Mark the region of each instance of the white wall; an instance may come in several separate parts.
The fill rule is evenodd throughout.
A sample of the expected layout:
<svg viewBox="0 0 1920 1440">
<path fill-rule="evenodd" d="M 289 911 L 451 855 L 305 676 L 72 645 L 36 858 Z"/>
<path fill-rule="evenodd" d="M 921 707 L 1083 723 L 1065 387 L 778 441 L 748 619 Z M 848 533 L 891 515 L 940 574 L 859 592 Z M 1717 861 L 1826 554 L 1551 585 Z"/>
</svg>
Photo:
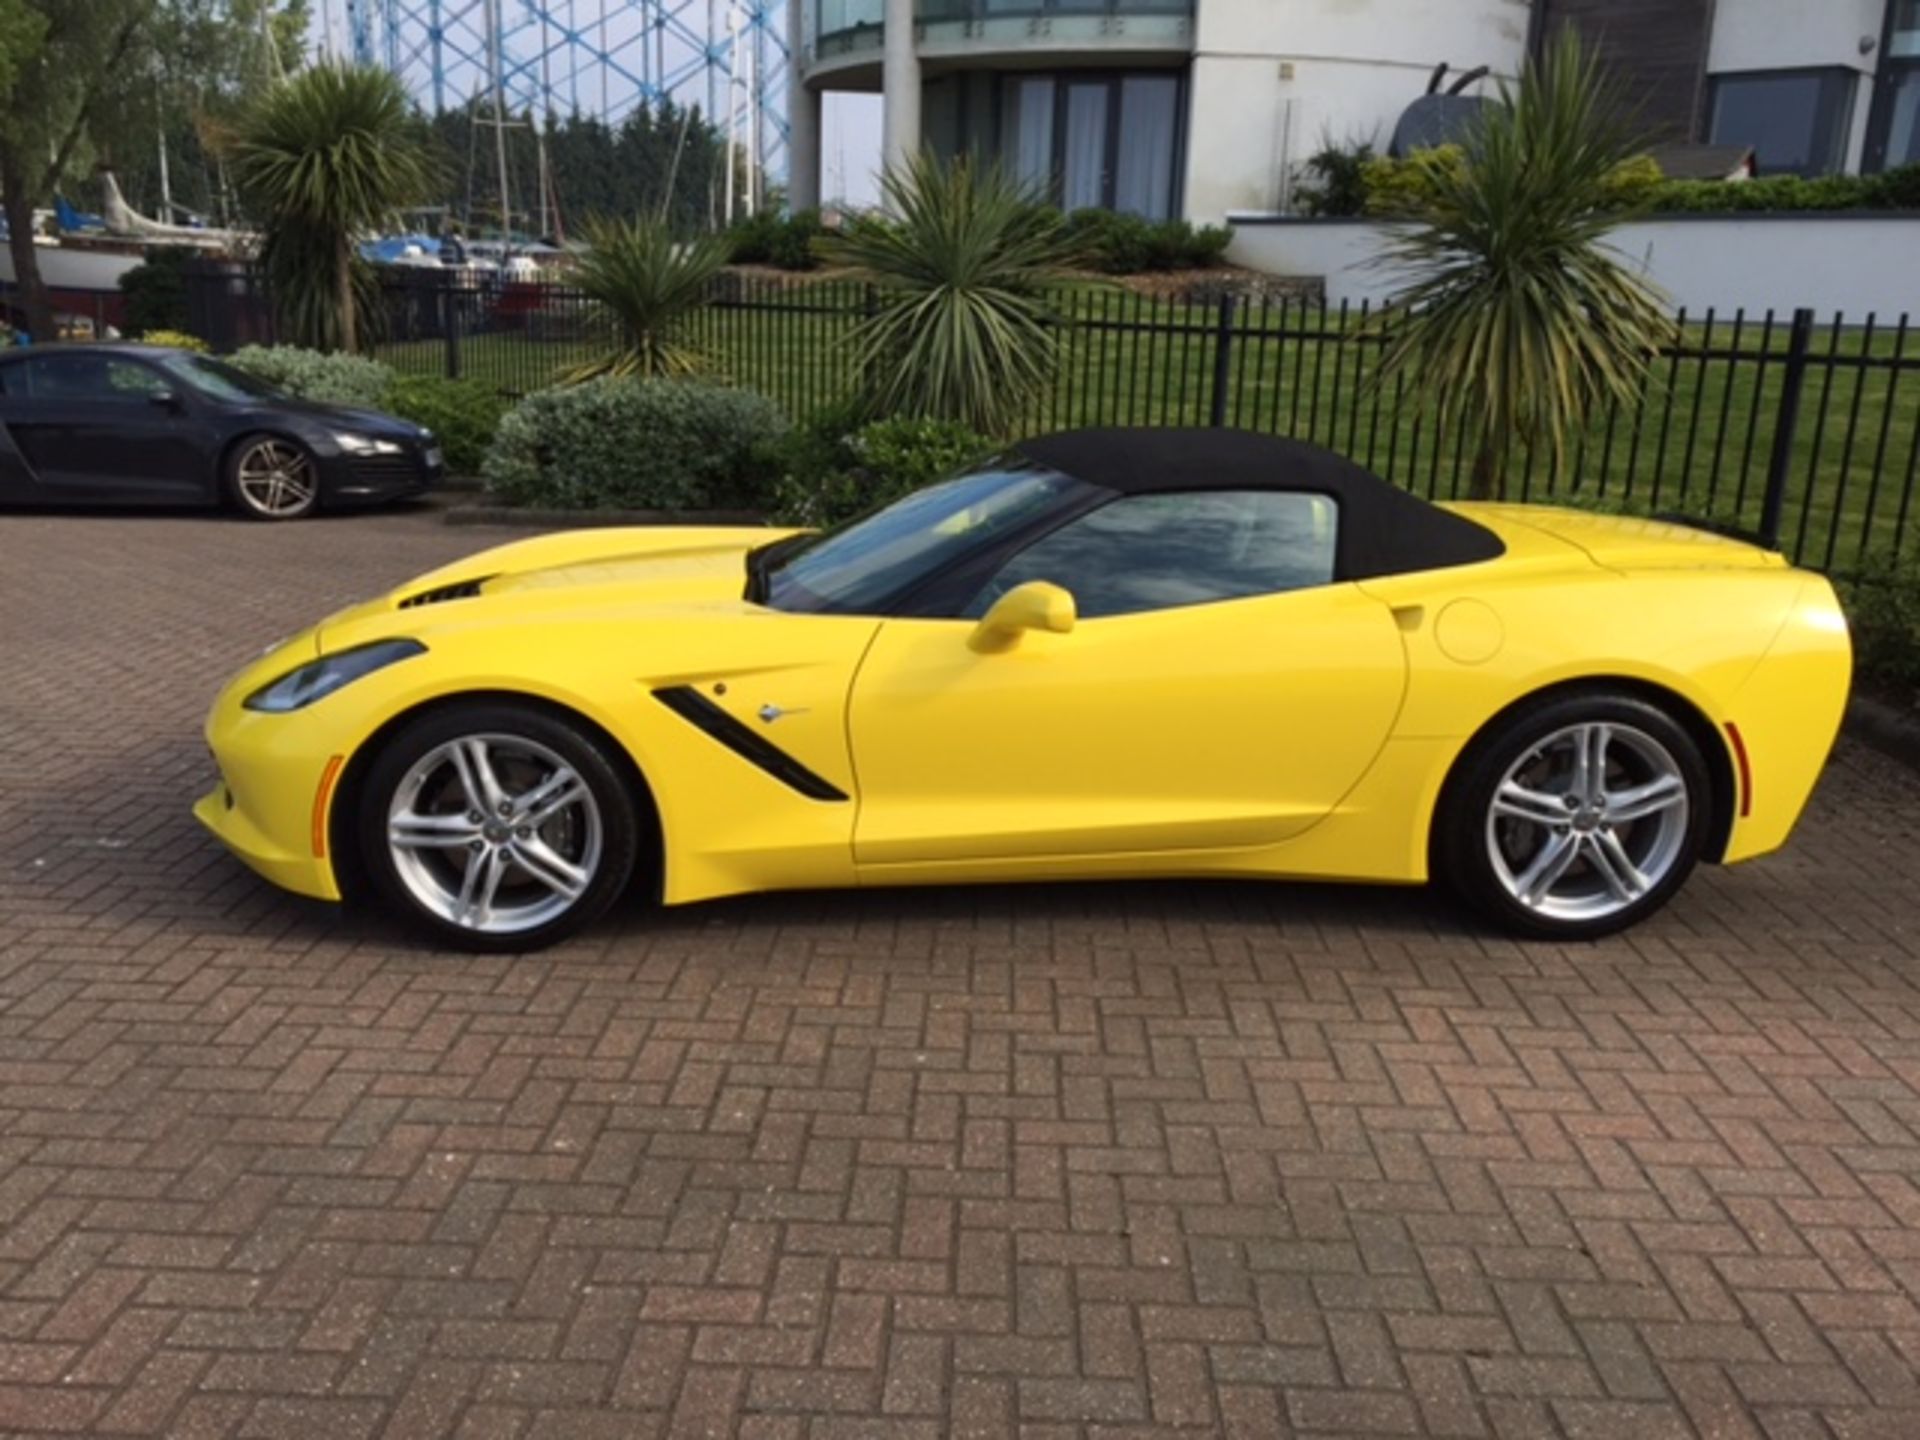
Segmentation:
<svg viewBox="0 0 1920 1440">
<path fill-rule="evenodd" d="M 1199 0 L 1193 62 L 1185 214 L 1196 222 L 1217 222 L 1230 210 L 1273 211 L 1281 200 L 1284 177 L 1319 146 L 1324 135 L 1340 143 L 1372 137 L 1383 150 L 1401 113 L 1424 89 L 1433 66 L 1444 59 L 1458 72 L 1484 64 L 1503 76 L 1517 73 L 1524 51 L 1530 5 L 1528 0 Z M 1282 79 L 1282 63 L 1292 65 L 1292 78 Z"/>
<path fill-rule="evenodd" d="M 1720 219 L 1654 219 L 1621 226 L 1611 239 L 1612 246 L 1690 312 L 1774 309 L 1783 314 L 1804 305 L 1829 318 L 1837 311 L 1856 321 L 1876 312 L 1886 324 L 1908 311 L 1920 322 L 1920 270 L 1911 261 L 1920 251 L 1920 218 L 1897 219 L 1802 216 L 1748 217 Z M 1275 274 L 1325 277 L 1330 303 L 1382 303 L 1406 283 L 1405 277 L 1374 263 L 1382 249 L 1383 228 L 1369 221 L 1240 224 L 1228 257 L 1234 263 Z"/>
</svg>

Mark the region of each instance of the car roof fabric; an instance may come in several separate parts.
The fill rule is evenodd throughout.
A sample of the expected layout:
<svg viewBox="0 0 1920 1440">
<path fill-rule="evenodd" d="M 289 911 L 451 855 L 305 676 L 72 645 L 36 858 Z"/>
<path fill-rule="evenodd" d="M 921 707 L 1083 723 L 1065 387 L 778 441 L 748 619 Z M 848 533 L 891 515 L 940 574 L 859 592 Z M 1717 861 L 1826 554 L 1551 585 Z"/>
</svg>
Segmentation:
<svg viewBox="0 0 1920 1440">
<path fill-rule="evenodd" d="M 1505 546 L 1493 532 L 1459 514 L 1437 507 L 1329 450 L 1297 440 L 1224 428 L 1087 428 L 1022 441 L 1014 451 L 1027 461 L 1126 495 L 1201 490 L 1272 490 L 1314 492 L 1331 496 L 1340 507 L 1335 560 L 1337 579 L 1354 580 L 1481 562 L 1503 555 Z"/>
</svg>

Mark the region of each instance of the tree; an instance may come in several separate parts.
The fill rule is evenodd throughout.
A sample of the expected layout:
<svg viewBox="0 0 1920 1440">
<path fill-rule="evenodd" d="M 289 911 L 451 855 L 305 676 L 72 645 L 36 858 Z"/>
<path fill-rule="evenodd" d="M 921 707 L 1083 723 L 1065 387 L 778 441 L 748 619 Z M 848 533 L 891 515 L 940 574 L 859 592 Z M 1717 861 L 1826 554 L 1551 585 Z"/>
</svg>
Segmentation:
<svg viewBox="0 0 1920 1440">
<path fill-rule="evenodd" d="M 875 416 L 903 415 L 961 422 L 990 437 L 1011 434 L 1050 378 L 1059 352 L 1048 289 L 1078 257 L 1059 212 L 1043 205 L 996 166 L 965 156 L 944 164 L 930 152 L 924 152 L 882 179 L 884 207 L 893 219 L 861 222 L 828 247 L 830 256 L 856 268 L 877 288 L 877 306 L 850 334 L 865 403 Z"/>
<path fill-rule="evenodd" d="M 0 113 L 0 193 L 9 230 L 9 247 L 28 331 L 39 338 L 55 333 L 54 316 L 35 253 L 33 211 L 47 201 L 75 154 L 103 100 L 125 85 L 124 69 L 153 18 L 157 0 L 0 0 L 0 50 L 14 78 Z"/>
<path fill-rule="evenodd" d="M 704 368 L 706 358 L 687 338 L 688 321 L 707 300 L 710 283 L 728 260 L 729 248 L 723 239 L 712 236 L 677 242 L 665 223 L 657 220 L 590 222 L 588 252 L 575 263 L 572 284 L 605 309 L 619 329 L 620 341 L 612 351 L 573 369 L 566 377 L 572 383 L 605 375 L 655 377 L 686 375 Z"/>
<path fill-rule="evenodd" d="M 302 343 L 325 349 L 355 350 L 360 329 L 356 244 L 361 234 L 391 225 L 401 210 L 428 197 L 435 175 L 400 80 L 385 70 L 328 63 L 316 66 L 267 90 L 245 108 L 221 141 L 243 202 L 265 227 L 260 260 L 288 332 Z"/>
<path fill-rule="evenodd" d="M 1437 415 L 1443 427 L 1462 426 L 1473 458 L 1471 491 L 1478 498 L 1503 494 L 1518 449 L 1563 460 L 1570 434 L 1606 403 L 1637 404 L 1653 359 L 1674 331 L 1659 294 L 1604 243 L 1607 232 L 1626 218 L 1608 178 L 1640 149 L 1635 131 L 1593 58 L 1570 32 L 1562 32 L 1542 58 L 1529 64 L 1515 88 L 1504 87 L 1466 139 L 1460 162 L 1424 166 L 1417 213 L 1388 243 L 1382 260 L 1411 276 L 1384 330 L 1388 341 L 1374 384 L 1405 376 L 1419 404 Z"/>
</svg>

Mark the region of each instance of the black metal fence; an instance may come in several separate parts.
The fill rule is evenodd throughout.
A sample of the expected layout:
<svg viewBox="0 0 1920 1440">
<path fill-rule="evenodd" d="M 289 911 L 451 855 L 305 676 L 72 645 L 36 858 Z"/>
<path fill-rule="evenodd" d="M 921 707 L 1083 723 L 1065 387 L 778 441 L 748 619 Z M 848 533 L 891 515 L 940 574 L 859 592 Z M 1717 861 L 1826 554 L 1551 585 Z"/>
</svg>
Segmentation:
<svg viewBox="0 0 1920 1440">
<path fill-rule="evenodd" d="M 1644 513 L 1677 512 L 1768 537 L 1798 561 L 1847 577 L 1879 570 L 1920 552 L 1913 516 L 1920 445 L 1920 336 L 1910 341 L 1908 319 L 1848 321 L 1801 311 L 1680 314 L 1680 340 L 1661 356 L 1639 405 L 1595 413 L 1560 465 L 1536 464 L 1521 478 L 1511 499 L 1566 499 Z M 1403 381 L 1375 383 L 1391 312 L 1298 299 L 1154 297 L 1115 287 L 1087 287 L 1066 297 L 1060 367 L 1029 421 L 1034 430 L 1086 425 L 1229 425 L 1315 440 L 1431 498 L 1463 495 L 1471 459 L 1459 439 L 1419 413 Z M 383 320 L 375 354 L 401 371 L 473 377 L 513 396 L 542 387 L 615 339 L 606 317 L 581 293 L 545 283 L 463 286 L 427 269 L 383 277 Z M 855 380 L 848 338 L 873 298 L 857 281 L 800 283 L 726 274 L 694 325 L 719 372 L 801 416 L 849 395 Z M 201 335 L 271 338 L 250 278 L 229 276 Z"/>
</svg>

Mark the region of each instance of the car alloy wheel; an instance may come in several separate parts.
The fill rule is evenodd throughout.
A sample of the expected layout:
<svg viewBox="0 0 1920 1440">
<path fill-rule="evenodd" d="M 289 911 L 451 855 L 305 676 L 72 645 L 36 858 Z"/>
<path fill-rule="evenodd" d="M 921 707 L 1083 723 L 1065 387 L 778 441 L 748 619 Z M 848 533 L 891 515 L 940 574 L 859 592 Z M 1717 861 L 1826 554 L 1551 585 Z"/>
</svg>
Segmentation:
<svg viewBox="0 0 1920 1440">
<path fill-rule="evenodd" d="M 1611 920 L 1660 887 L 1688 851 L 1691 801 L 1686 777 L 1674 755 L 1653 736 L 1633 726 L 1598 720 L 1559 728 L 1521 755 L 1500 778 L 1486 811 L 1485 842 L 1493 873 L 1512 900 L 1545 919 L 1578 922 Z"/>
<path fill-rule="evenodd" d="M 605 851 L 602 809 L 586 781 L 556 750 L 525 736 L 485 733 L 462 736 L 435 746 L 411 765 L 392 793 L 386 816 L 386 842 L 394 872 L 416 905 L 446 923 L 487 936 L 513 936 L 546 926 L 564 917 L 592 887 Z"/>
<path fill-rule="evenodd" d="M 242 505 L 259 518 L 288 519 L 302 517 L 314 508 L 317 495 L 317 479 L 311 458 L 301 447 L 279 438 L 263 438 L 248 445 L 239 455 L 234 467 L 234 490 Z"/>
</svg>

